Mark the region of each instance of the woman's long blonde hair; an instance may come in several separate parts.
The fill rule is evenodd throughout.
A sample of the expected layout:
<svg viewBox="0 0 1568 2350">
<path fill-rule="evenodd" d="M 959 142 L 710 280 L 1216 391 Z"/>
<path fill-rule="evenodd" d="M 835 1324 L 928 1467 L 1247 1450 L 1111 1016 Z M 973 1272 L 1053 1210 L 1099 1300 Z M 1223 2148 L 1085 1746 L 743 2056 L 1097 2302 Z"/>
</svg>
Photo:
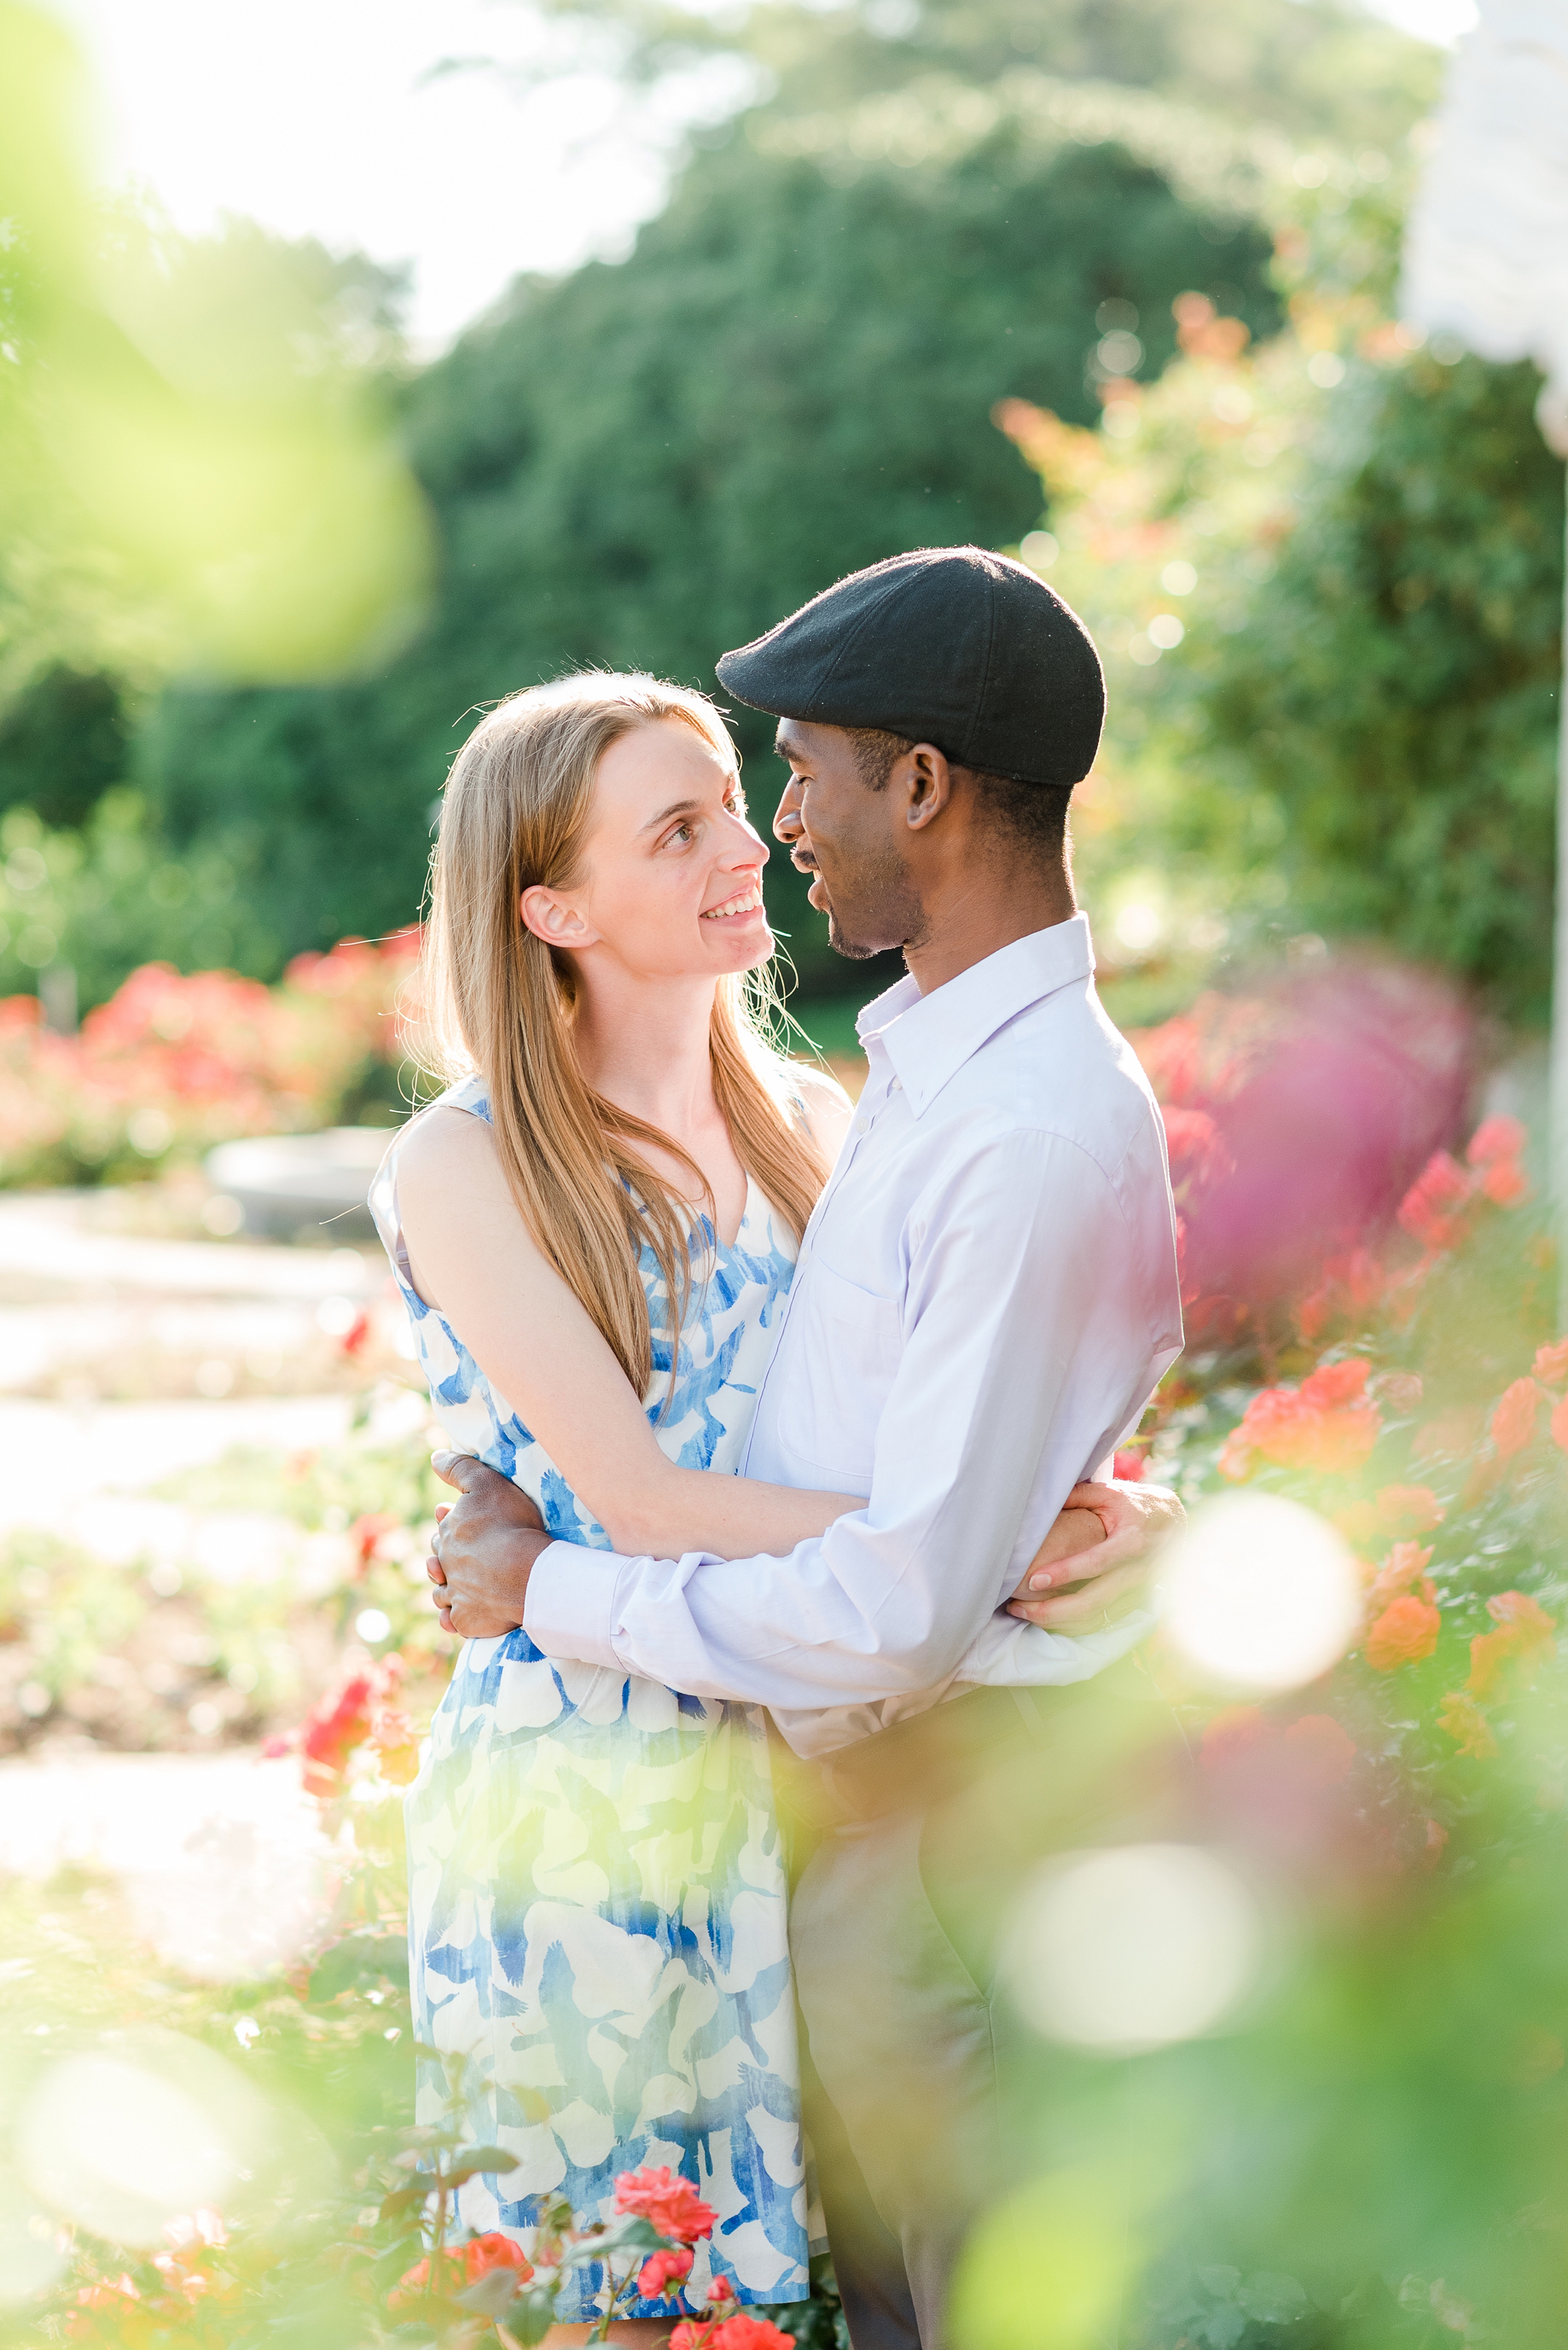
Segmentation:
<svg viewBox="0 0 1568 2350">
<path fill-rule="evenodd" d="M 638 1257 L 644 1243 L 653 1247 L 678 1327 L 689 1298 L 691 1207 L 658 1174 L 638 1146 L 667 1149 L 691 1170 L 691 1198 L 712 1204 L 701 1171 L 670 1138 L 604 1099 L 584 1079 L 573 1041 L 578 983 L 570 957 L 552 950 L 522 922 L 518 899 L 529 886 L 569 889 L 579 878 L 599 762 L 611 744 L 633 729 L 671 718 L 691 726 L 732 764 L 734 752 L 716 708 L 703 696 L 642 675 L 584 674 L 514 694 L 490 712 L 463 743 L 448 778 L 432 869 L 430 916 L 419 980 L 421 1063 L 444 1083 L 477 1071 L 487 1087 L 494 1140 L 511 1191 L 536 1243 L 586 1306 L 640 1397 L 653 1368 L 649 1317 Z M 799 1238 L 828 1170 L 806 1127 L 783 1059 L 759 1024 L 764 994 L 747 975 L 720 978 L 710 1028 L 714 1092 L 741 1161 Z"/>
</svg>

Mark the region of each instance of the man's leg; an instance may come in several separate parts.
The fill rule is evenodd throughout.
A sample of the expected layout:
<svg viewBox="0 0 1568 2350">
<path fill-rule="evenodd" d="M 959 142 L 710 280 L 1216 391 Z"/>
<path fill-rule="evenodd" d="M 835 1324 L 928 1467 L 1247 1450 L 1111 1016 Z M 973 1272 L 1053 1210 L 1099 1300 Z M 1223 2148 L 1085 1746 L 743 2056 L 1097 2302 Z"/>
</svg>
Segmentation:
<svg viewBox="0 0 1568 2350">
<path fill-rule="evenodd" d="M 903 2350 L 912 2310 L 921 2350 L 941 2350 L 948 2279 L 977 2202 L 999 2186 L 1001 2171 L 992 2025 L 989 2002 L 935 1917 L 920 1877 L 920 1815 L 901 1814 L 826 1833 L 796 1887 L 792 1911 L 792 1948 L 799 1998 L 815 2070 L 854 2157 L 855 2176 L 836 2204 L 831 2158 L 822 2167 L 824 2200 L 836 2268 L 843 2241 L 846 2310 L 856 2350 Z M 858 2180 L 877 2225 L 856 2210 Z"/>
<path fill-rule="evenodd" d="M 901 2245 L 879 2215 L 848 2142 L 843 2121 L 823 2087 L 810 2054 L 809 2035 L 802 2020 L 801 2054 L 804 2113 L 826 2218 L 836 2281 L 854 2350 L 919 2350 L 919 2324 L 909 2289 Z"/>
</svg>

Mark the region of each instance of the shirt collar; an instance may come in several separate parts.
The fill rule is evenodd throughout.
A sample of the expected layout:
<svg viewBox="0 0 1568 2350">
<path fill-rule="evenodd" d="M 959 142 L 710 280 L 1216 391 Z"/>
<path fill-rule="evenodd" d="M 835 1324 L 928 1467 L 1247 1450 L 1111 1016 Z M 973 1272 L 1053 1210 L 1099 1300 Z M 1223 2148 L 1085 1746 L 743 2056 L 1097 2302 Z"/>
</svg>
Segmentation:
<svg viewBox="0 0 1568 2350">
<path fill-rule="evenodd" d="M 911 975 L 901 979 L 861 1012 L 856 1024 L 863 1047 L 878 1040 L 887 1051 L 913 1114 L 918 1118 L 963 1064 L 1006 1023 L 1037 1001 L 1093 973 L 1094 957 L 1087 917 L 1080 912 L 1068 920 L 1016 940 L 923 997 Z"/>
</svg>

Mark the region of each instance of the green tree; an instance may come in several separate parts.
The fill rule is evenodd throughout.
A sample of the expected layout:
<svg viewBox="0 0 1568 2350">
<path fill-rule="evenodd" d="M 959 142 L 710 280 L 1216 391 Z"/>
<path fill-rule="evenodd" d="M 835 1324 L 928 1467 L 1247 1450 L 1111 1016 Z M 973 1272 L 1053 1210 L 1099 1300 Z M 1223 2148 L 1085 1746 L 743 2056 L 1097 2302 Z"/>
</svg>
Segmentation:
<svg viewBox="0 0 1568 2350">
<path fill-rule="evenodd" d="M 1145 338 L 1145 371 L 1157 372 L 1173 348 L 1172 296 L 1213 283 L 1263 331 L 1276 321 L 1261 231 L 1210 218 L 1121 145 L 1076 140 L 1005 110 L 915 171 L 834 146 L 810 155 L 767 152 L 745 137 L 701 156 L 626 264 L 587 267 L 558 285 L 527 284 L 414 387 L 406 413 L 413 460 L 440 520 L 445 567 L 436 609 L 425 632 L 383 676 L 326 689 L 169 694 L 142 745 L 147 784 L 173 842 L 221 841 L 280 943 L 295 949 L 407 921 L 419 901 L 433 803 L 471 708 L 576 663 L 644 667 L 711 686 L 713 660 L 848 570 L 916 544 L 1015 541 L 1039 516 L 1038 487 L 987 417 L 998 399 L 1019 393 L 1085 419 L 1098 411 L 1093 359 L 1104 304 Z M 775 860 L 775 907 L 808 979 L 836 972 L 789 870 Z M 754 759 L 772 731 L 742 712 L 741 738 Z"/>
</svg>

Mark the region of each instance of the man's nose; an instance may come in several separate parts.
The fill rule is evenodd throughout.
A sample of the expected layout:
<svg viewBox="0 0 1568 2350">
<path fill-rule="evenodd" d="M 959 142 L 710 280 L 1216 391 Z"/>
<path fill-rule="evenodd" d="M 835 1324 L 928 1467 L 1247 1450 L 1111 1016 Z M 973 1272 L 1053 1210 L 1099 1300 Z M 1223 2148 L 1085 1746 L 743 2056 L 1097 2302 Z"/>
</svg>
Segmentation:
<svg viewBox="0 0 1568 2350">
<path fill-rule="evenodd" d="M 804 832 L 802 811 L 803 795 L 798 781 L 793 777 L 783 792 L 773 822 L 773 829 L 775 838 L 787 845 L 798 840 Z"/>
</svg>

